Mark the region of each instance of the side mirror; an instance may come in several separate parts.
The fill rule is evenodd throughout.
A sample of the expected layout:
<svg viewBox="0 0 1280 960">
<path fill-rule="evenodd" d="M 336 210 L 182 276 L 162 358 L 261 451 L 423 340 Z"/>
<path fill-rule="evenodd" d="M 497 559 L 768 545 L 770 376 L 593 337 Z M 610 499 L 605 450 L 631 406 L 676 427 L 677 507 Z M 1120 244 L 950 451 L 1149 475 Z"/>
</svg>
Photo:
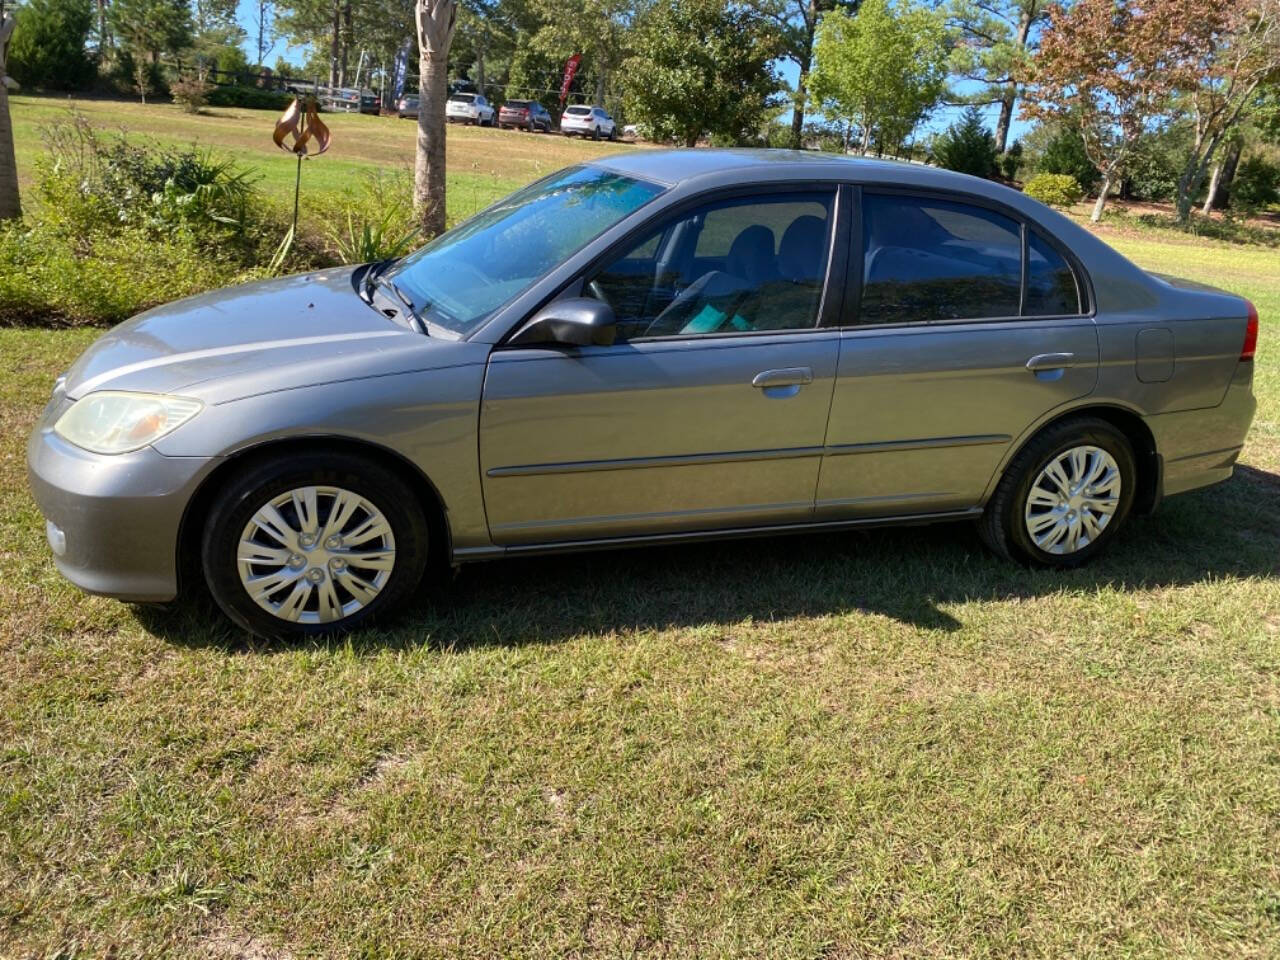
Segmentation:
<svg viewBox="0 0 1280 960">
<path fill-rule="evenodd" d="M 616 332 L 616 319 L 613 309 L 607 304 L 593 298 L 578 297 L 555 301 L 542 308 L 510 339 L 509 344 L 515 346 L 550 343 L 578 346 L 596 345 L 607 346 L 614 343 Z"/>
</svg>

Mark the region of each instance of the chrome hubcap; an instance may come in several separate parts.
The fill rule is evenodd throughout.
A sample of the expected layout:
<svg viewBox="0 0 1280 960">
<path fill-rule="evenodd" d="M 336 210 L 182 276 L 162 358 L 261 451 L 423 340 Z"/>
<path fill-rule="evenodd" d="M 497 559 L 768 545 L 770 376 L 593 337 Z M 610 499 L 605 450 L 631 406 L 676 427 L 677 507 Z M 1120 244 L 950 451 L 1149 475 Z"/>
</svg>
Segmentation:
<svg viewBox="0 0 1280 960">
<path fill-rule="evenodd" d="M 1058 555 L 1072 554 L 1095 542 L 1111 521 L 1118 507 L 1121 491 L 1121 474 L 1115 459 L 1102 448 L 1086 445 L 1072 448 L 1058 455 L 1045 466 L 1031 487 L 1025 507 L 1026 529 L 1037 547 L 1047 553 Z"/>
<path fill-rule="evenodd" d="M 280 619 L 306 624 L 331 623 L 347 617 L 373 602 L 390 578 L 395 562 L 395 543 L 390 524 L 382 512 L 367 499 L 340 487 L 312 486 L 294 489 L 265 503 L 245 526 L 238 544 L 237 565 L 242 585 L 256 604 Z"/>
</svg>

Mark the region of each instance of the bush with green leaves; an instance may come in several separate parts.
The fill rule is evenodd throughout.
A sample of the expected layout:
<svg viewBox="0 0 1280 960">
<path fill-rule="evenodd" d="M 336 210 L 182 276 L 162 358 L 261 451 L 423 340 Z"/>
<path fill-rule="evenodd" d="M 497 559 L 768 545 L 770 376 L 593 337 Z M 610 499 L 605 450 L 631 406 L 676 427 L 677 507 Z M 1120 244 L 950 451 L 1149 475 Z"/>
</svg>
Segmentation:
<svg viewBox="0 0 1280 960">
<path fill-rule="evenodd" d="M 293 99 L 293 95 L 285 92 L 240 85 L 222 85 L 212 87 L 206 95 L 205 101 L 207 105 L 221 107 L 235 107 L 251 109 L 276 110 L 283 111 Z"/>
<path fill-rule="evenodd" d="M 1280 202 L 1280 166 L 1256 154 L 1246 159 L 1239 164 L 1231 184 L 1229 194 L 1231 210 L 1251 214 Z"/>
<path fill-rule="evenodd" d="M 7 51 L 7 72 L 24 87 L 54 90 L 77 90 L 90 86 L 96 74 L 96 64 L 86 52 L 86 43 L 94 21 L 92 0 L 26 0 L 17 13 L 17 24 Z"/>
<path fill-rule="evenodd" d="M 229 160 L 195 148 L 174 149 L 100 135 L 74 113 L 70 120 L 53 124 L 46 132 L 48 155 L 37 163 L 37 183 L 24 219 L 0 228 L 0 324 L 100 324 L 117 322 L 148 307 L 210 289 L 270 274 L 271 255 L 288 228 L 284 212 L 266 203 L 247 174 Z M 295 244 L 289 260 L 277 267 L 299 269 L 333 261 L 309 241 Z"/>
<path fill-rule="evenodd" d="M 1086 193 L 1092 193 L 1102 176 L 1087 154 L 1082 135 L 1076 127 L 1062 127 L 1049 141 L 1035 166 L 1036 173 L 1069 174 Z"/>
<path fill-rule="evenodd" d="M 1015 140 L 998 159 L 999 166 L 1001 173 L 1005 180 L 1012 181 L 1016 179 L 1023 162 L 1024 149 L 1020 141 Z"/>
<path fill-rule="evenodd" d="M 981 110 L 975 105 L 970 105 L 958 121 L 937 137 L 933 147 L 933 158 L 935 163 L 942 168 L 985 178 L 994 177 L 997 169 L 997 155 L 993 133 L 983 125 Z"/>
<path fill-rule="evenodd" d="M 343 263 L 355 264 L 380 261 L 405 255 L 418 245 L 421 235 L 414 220 L 412 198 L 413 183 L 408 171 L 398 172 L 379 171 L 363 178 L 353 187 L 348 187 L 334 203 L 327 203 L 313 211 L 328 227 L 327 236 L 330 251 Z"/>
<path fill-rule="evenodd" d="M 1045 204 L 1060 207 L 1069 207 L 1077 203 L 1082 199 L 1083 191 L 1076 179 L 1068 174 L 1040 173 L 1031 178 L 1024 187 L 1025 194 Z"/>
</svg>

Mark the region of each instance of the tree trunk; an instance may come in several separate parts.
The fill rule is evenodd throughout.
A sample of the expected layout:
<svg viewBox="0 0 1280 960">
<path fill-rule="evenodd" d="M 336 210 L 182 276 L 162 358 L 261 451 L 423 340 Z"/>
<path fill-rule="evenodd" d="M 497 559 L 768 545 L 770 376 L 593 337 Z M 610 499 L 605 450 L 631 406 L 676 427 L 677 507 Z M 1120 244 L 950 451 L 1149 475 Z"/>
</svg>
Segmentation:
<svg viewBox="0 0 1280 960">
<path fill-rule="evenodd" d="M 1224 162 L 1221 180 L 1218 186 L 1217 196 L 1215 204 L 1217 209 L 1227 209 L 1230 203 L 1230 192 L 1243 150 L 1243 141 L 1236 141 L 1232 146 Z"/>
<path fill-rule="evenodd" d="M 15 21 L 12 17 L 4 16 L 0 23 L 0 220 L 15 219 L 21 216 L 20 199 L 14 145 L 14 134 L 9 107 L 8 92 L 3 82 L 5 75 L 5 50 L 9 36 L 13 29 Z"/>
<path fill-rule="evenodd" d="M 1113 172 L 1109 171 L 1104 173 L 1102 182 L 1099 189 L 1099 194 L 1091 215 L 1091 222 L 1096 223 L 1101 219 L 1107 197 L 1111 189 L 1113 181 Z"/>
<path fill-rule="evenodd" d="M 1205 202 L 1202 209 L 1202 213 L 1206 216 L 1210 215 L 1213 208 L 1220 182 L 1222 171 L 1222 163 L 1220 162 L 1214 165 Z"/>
<path fill-rule="evenodd" d="M 798 150 L 803 148 L 803 126 L 805 107 L 807 96 L 807 71 L 802 70 L 799 75 L 795 95 L 790 134 L 790 148 Z"/>
<path fill-rule="evenodd" d="M 107 51 L 110 45 L 109 41 L 107 19 L 107 0 L 96 0 L 97 4 L 98 32 L 98 55 L 100 61 L 105 61 Z"/>
<path fill-rule="evenodd" d="M 865 157 L 870 147 L 872 130 L 870 122 L 864 122 L 861 133 L 860 146 L 859 153 Z"/>
<path fill-rule="evenodd" d="M 1003 93 L 1000 100 L 1000 111 L 995 133 L 995 145 L 998 154 L 1003 154 L 1007 148 L 1007 139 L 1018 94 L 1017 84 L 1011 84 Z M 1016 47 L 1019 52 L 1025 50 L 1033 22 L 1033 6 L 1024 4 L 1022 14 L 1020 18 L 1016 40 Z"/>
<path fill-rule="evenodd" d="M 420 58 L 419 108 L 415 173 L 414 205 L 423 236 L 430 239 L 443 232 L 446 226 L 446 129 L 445 108 L 448 92 L 447 59 L 456 24 L 457 0 L 416 0 L 416 16 Z"/>
<path fill-rule="evenodd" d="M 997 155 L 1005 154 L 1008 135 L 1011 124 L 1016 98 L 1016 88 L 1010 87 L 1004 94 L 1000 102 L 1000 110 L 995 130 L 995 142 Z"/>
<path fill-rule="evenodd" d="M 604 103 L 606 82 L 606 73 L 602 64 L 598 64 L 597 67 L 594 97 L 593 102 L 595 106 L 604 107 Z"/>
<path fill-rule="evenodd" d="M 476 61 L 475 65 L 476 75 L 476 84 L 478 92 L 481 96 L 486 96 L 485 49 L 488 41 L 483 28 L 482 28 L 480 37 L 475 49 Z"/>
<path fill-rule="evenodd" d="M 338 85 L 338 70 L 341 30 L 341 4 L 335 0 L 333 7 L 333 14 L 331 32 L 329 78 L 328 85 L 333 88 Z"/>
<path fill-rule="evenodd" d="M 350 52 L 353 41 L 352 6 L 350 0 L 343 4 L 342 15 L 341 60 L 338 86 L 343 87 L 348 86 Z"/>
</svg>

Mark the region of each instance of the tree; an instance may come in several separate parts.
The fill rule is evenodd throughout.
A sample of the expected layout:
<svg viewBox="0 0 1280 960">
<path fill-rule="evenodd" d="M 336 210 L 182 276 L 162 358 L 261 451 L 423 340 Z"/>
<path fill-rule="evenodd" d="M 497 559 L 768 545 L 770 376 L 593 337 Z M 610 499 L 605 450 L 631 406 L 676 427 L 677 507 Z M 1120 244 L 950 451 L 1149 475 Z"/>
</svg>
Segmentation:
<svg viewBox="0 0 1280 960">
<path fill-rule="evenodd" d="M 419 53 L 419 105 L 415 174 L 414 204 L 424 237 L 432 238 L 443 232 L 446 225 L 446 199 L 445 108 L 448 92 L 448 56 L 456 26 L 457 0 L 416 0 L 416 18 Z"/>
<path fill-rule="evenodd" d="M 148 59 L 155 64 L 162 53 L 173 53 L 191 44 L 193 27 L 191 13 L 184 0 L 112 0 L 107 14 L 112 32 L 124 43 L 131 54 L 139 61 Z"/>
<path fill-rule="evenodd" d="M 902 141 L 937 104 L 943 91 L 946 52 L 944 23 L 939 13 L 898 0 L 866 0 L 855 18 L 839 8 L 826 15 L 819 26 L 815 46 L 815 68 L 811 78 L 811 91 L 829 117 L 853 123 L 860 129 L 860 151 L 866 154 L 875 137 L 881 145 Z"/>
<path fill-rule="evenodd" d="M 779 55 L 778 35 L 767 21 L 749 8 L 728 6 L 720 0 L 662 0 L 642 19 L 634 41 L 636 53 L 623 63 L 627 116 L 645 126 L 656 140 L 674 140 L 691 147 L 706 133 L 739 143 L 759 129 L 770 97 L 782 87 L 769 64 Z"/>
<path fill-rule="evenodd" d="M 1169 8 L 1165 20 L 1177 26 L 1177 32 L 1165 39 L 1176 52 L 1173 69 L 1181 95 L 1178 105 L 1192 120 L 1192 140 L 1177 182 L 1175 205 L 1179 222 L 1187 223 L 1195 197 L 1202 186 L 1216 151 L 1250 107 L 1255 105 L 1261 84 L 1280 73 L 1280 0 L 1159 0 Z"/>
<path fill-rule="evenodd" d="M 782 56 L 798 66 L 798 80 L 794 91 L 789 146 L 798 150 L 803 144 L 803 126 L 810 76 L 813 69 L 817 29 L 822 15 L 840 7 L 851 14 L 856 14 L 862 0 L 754 0 L 754 8 L 777 25 L 781 36 Z"/>
<path fill-rule="evenodd" d="M 561 64 L 572 54 L 581 54 L 583 59 L 578 72 L 593 79 L 593 102 L 603 107 L 610 80 L 629 55 L 634 26 L 649 6 L 651 0 L 529 0 L 529 12 L 538 25 L 530 39 L 535 49 L 554 58 Z"/>
<path fill-rule="evenodd" d="M 1102 177 L 1091 220 L 1100 220 L 1109 193 L 1142 138 L 1165 121 L 1176 79 L 1171 69 L 1170 37 L 1177 33 L 1161 0 L 1154 0 L 1139 7 L 1125 0 L 1080 0 L 1068 10 L 1054 6 L 1038 51 L 1019 78 L 1026 81 L 1022 115 L 1038 119 L 1056 119 L 1079 130 L 1086 153 Z"/>
<path fill-rule="evenodd" d="M 971 104 L 964 112 L 961 118 L 938 137 L 933 150 L 935 162 L 942 168 L 989 179 L 995 173 L 997 153 L 993 133 L 984 126 L 980 107 Z"/>
<path fill-rule="evenodd" d="M 8 48 L 8 71 L 22 86 L 49 89 L 75 90 L 92 80 L 96 72 L 95 64 L 86 52 L 86 43 L 94 24 L 94 13 L 90 0 L 29 0 L 21 10 L 22 28 L 15 31 Z"/>
<path fill-rule="evenodd" d="M 7 49 L 16 24 L 12 15 L 0 3 L 0 220 L 16 219 L 21 216 L 20 198 L 14 144 L 14 135 L 8 100 L 8 88 L 9 78 L 6 71 Z"/>
<path fill-rule="evenodd" d="M 970 102 L 985 104 L 998 103 L 1000 108 L 994 135 L 997 153 L 1004 153 L 1014 110 L 1020 91 L 1016 78 L 1036 44 L 1038 28 L 1047 17 L 1050 0 L 953 0 L 949 18 L 958 37 L 951 61 L 951 71 L 963 79 L 981 84 L 981 90 L 966 99 Z"/>
<path fill-rule="evenodd" d="M 256 6 L 253 17 L 253 23 L 256 42 L 255 48 L 256 52 L 255 64 L 261 69 L 264 64 L 267 52 L 274 46 L 275 38 L 273 33 L 272 14 L 272 0 L 257 0 Z"/>
</svg>

